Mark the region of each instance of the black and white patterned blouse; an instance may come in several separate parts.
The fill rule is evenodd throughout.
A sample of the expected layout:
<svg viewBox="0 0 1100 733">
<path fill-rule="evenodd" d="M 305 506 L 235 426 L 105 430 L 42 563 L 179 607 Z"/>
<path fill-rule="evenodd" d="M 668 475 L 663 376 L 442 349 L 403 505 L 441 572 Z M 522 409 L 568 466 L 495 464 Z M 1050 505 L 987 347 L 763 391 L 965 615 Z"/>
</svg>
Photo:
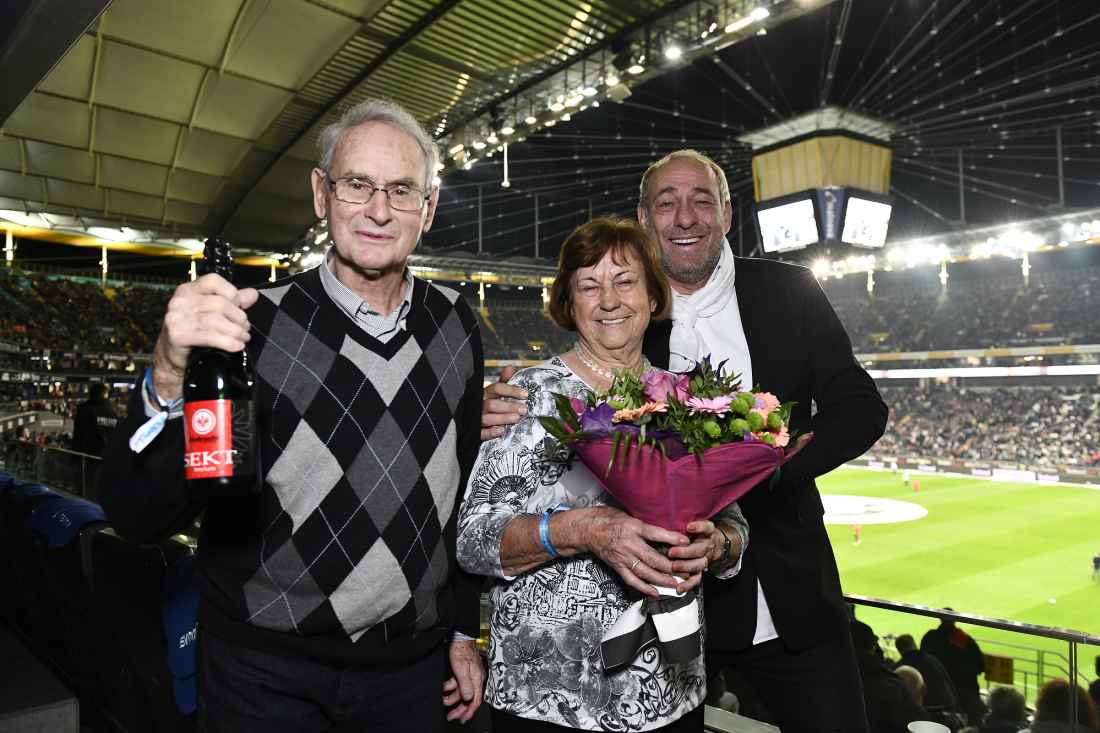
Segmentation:
<svg viewBox="0 0 1100 733">
<path fill-rule="evenodd" d="M 536 515 L 561 502 L 576 508 L 616 504 L 579 460 L 573 462 L 536 419 L 540 415 L 557 415 L 552 392 L 585 399 L 591 390 L 559 357 L 518 372 L 510 382 L 528 390 L 528 415 L 498 438 L 482 445 L 468 484 L 459 519 L 457 558 L 465 570 L 498 578 L 490 591 L 491 615 L 489 669 L 485 699 L 495 708 L 513 715 L 583 730 L 644 731 L 667 725 L 702 704 L 707 689 L 703 656 L 683 665 L 665 665 L 657 648 L 645 648 L 628 667 L 610 676 L 603 671 L 600 654 L 600 639 L 634 598 L 616 573 L 588 553 L 564 558 L 513 578 L 503 575 L 499 550 L 506 526 L 517 516 Z M 734 505 L 722 513 L 746 534 L 740 510 Z"/>
</svg>

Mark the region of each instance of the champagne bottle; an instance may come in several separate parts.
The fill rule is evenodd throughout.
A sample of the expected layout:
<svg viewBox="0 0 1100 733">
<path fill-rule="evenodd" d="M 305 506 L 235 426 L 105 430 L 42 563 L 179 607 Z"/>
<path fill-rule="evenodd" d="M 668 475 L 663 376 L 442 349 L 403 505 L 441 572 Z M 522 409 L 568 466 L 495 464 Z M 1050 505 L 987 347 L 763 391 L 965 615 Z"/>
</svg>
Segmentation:
<svg viewBox="0 0 1100 733">
<path fill-rule="evenodd" d="M 259 491 L 261 484 L 256 418 L 253 397 L 254 375 L 247 349 L 237 352 L 229 352 L 212 348 L 196 348 L 192 353 L 183 384 L 185 449 L 184 466 L 190 492 L 200 496 L 239 496 Z M 232 282 L 233 264 L 230 243 L 212 237 L 205 242 L 202 274 L 214 273 Z"/>
</svg>

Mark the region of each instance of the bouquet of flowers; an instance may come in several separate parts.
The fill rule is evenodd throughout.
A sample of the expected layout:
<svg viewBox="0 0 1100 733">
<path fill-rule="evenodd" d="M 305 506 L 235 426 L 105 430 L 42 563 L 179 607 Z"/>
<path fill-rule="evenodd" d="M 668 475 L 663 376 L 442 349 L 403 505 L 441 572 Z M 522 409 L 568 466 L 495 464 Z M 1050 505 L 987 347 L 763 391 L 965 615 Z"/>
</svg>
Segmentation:
<svg viewBox="0 0 1100 733">
<path fill-rule="evenodd" d="M 593 394 L 586 403 L 555 394 L 559 417 L 539 417 L 547 432 L 572 449 L 611 495 L 621 502 L 634 517 L 681 533 L 690 521 L 710 517 L 774 472 L 783 459 L 783 448 L 790 443 L 789 419 L 794 403 L 782 404 L 769 392 L 741 390 L 739 375 L 726 375 L 723 362 L 714 367 L 706 356 L 691 374 L 676 374 L 653 368 L 640 376 L 625 372 L 617 374 L 608 390 Z"/>
<path fill-rule="evenodd" d="M 690 374 L 676 374 L 653 368 L 639 377 L 627 372 L 616 374 L 608 390 L 592 395 L 586 403 L 555 394 L 559 417 L 539 417 L 543 427 L 563 445 L 570 447 L 612 496 L 633 516 L 648 523 L 683 533 L 690 522 L 709 518 L 777 471 L 790 440 L 789 419 L 794 403 L 781 404 L 772 393 L 741 390 L 739 375 L 725 375 L 723 362 L 713 367 L 708 356 Z M 668 662 L 686 662 L 701 653 L 696 594 L 684 595 L 670 588 L 657 587 L 661 602 L 639 601 L 627 608 L 603 637 L 601 651 L 604 667 L 610 672 L 624 667 L 647 645 L 658 644 Z"/>
</svg>

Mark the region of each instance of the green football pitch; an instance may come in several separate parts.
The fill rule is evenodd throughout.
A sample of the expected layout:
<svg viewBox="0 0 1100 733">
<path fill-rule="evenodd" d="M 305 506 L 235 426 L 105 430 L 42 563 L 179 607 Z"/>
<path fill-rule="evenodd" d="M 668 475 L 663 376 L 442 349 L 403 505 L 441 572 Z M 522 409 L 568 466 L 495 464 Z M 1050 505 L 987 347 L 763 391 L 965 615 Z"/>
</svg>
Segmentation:
<svg viewBox="0 0 1100 733">
<path fill-rule="evenodd" d="M 962 613 L 1064 628 L 1100 637 L 1100 581 L 1092 578 L 1092 556 L 1100 550 L 1100 490 L 1070 486 L 1013 483 L 912 472 L 909 478 L 919 480 L 919 491 L 914 492 L 899 473 L 842 468 L 817 480 L 822 495 L 850 495 L 915 503 L 927 510 L 927 515 L 917 520 L 878 524 L 860 522 L 860 542 L 856 544 L 852 523 L 828 525 L 845 593 L 935 607 L 950 607 Z M 1021 671 L 1034 666 L 1022 660 L 1039 658 L 1034 649 L 1046 649 L 1044 676 L 1057 676 L 1052 666 L 1069 652 L 1065 643 L 979 627 L 966 627 L 989 654 L 1017 657 L 1017 685 Z M 910 632 L 919 643 L 922 634 L 937 623 L 935 619 L 859 606 L 856 616 L 871 625 L 880 637 Z M 1078 649 L 1081 672 L 1091 680 L 1094 660 L 1100 648 L 1091 646 Z"/>
</svg>

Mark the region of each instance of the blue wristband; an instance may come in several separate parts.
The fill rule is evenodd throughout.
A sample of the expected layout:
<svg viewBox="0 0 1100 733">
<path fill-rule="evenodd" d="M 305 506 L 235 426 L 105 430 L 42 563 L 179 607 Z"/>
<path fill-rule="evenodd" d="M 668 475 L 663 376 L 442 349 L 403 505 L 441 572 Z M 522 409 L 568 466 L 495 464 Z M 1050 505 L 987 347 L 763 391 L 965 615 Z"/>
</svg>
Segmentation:
<svg viewBox="0 0 1100 733">
<path fill-rule="evenodd" d="M 165 402 L 156 391 L 153 381 L 153 369 L 151 366 L 146 368 L 142 384 L 144 390 L 150 404 L 163 412 L 167 412 L 170 417 L 176 417 L 182 414 L 182 408 L 183 400 L 182 396 L 178 397 L 170 402 Z"/>
<path fill-rule="evenodd" d="M 550 539 L 549 532 L 549 524 L 551 516 L 556 513 L 564 510 L 570 508 L 569 505 L 562 504 L 558 504 L 547 509 L 541 516 L 539 523 L 539 536 L 542 546 L 552 558 L 559 558 L 560 554 L 553 545 Z"/>
</svg>

